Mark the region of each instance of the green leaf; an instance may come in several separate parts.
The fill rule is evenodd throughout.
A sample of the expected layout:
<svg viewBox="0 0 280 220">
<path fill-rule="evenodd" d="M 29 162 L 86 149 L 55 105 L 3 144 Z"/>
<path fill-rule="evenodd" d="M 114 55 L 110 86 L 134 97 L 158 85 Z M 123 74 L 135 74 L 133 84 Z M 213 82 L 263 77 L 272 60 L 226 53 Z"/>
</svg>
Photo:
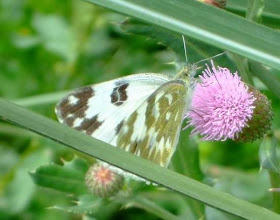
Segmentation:
<svg viewBox="0 0 280 220">
<path fill-rule="evenodd" d="M 89 194 L 87 194 L 79 196 L 77 200 L 72 202 L 76 205 L 64 206 L 57 205 L 50 208 L 55 209 L 56 209 L 68 212 L 75 214 L 80 214 L 85 215 L 91 217 L 95 219 L 102 220 L 112 219 L 112 215 L 117 211 L 115 210 L 119 210 L 121 205 L 117 203 L 112 200 L 113 201 L 102 199 L 104 198 L 99 198 Z"/>
<path fill-rule="evenodd" d="M 280 14 L 279 16 L 280 7 L 279 0 L 268 0 L 270 1 L 265 1 L 265 7 L 261 18 L 262 22 L 266 24 L 267 25 L 279 27 L 280 25 Z M 245 15 L 246 11 L 246 10 L 248 7 L 248 0 L 227 0 L 227 10 L 232 11 L 239 14 Z"/>
<path fill-rule="evenodd" d="M 274 171 L 269 171 L 270 180 L 271 184 L 271 187 L 274 189 L 279 189 L 280 183 L 280 177 L 279 173 L 275 173 Z M 280 196 L 279 191 L 278 193 L 277 191 L 272 194 L 273 200 L 273 210 L 278 213 L 280 213 Z"/>
<path fill-rule="evenodd" d="M 50 93 L 46 94 L 31 96 L 33 97 L 28 97 L 16 100 L 14 102 L 19 105 L 26 106 L 44 105 L 52 103 L 55 103 L 62 99 L 65 95 L 69 93 L 71 91 L 62 91 L 60 92 Z"/>
<path fill-rule="evenodd" d="M 136 156 L 82 133 L 71 128 L 53 121 L 43 116 L 34 113 L 28 110 L 4 100 L 0 97 L 0 118 L 18 125 L 54 140 L 82 152 L 107 162 L 111 164 L 145 178 L 166 187 L 200 201 L 206 204 L 219 209 L 244 218 L 253 220 L 262 219 L 278 220 L 280 216 L 264 208 L 236 198 L 228 194 L 220 192 L 206 185 L 192 179 L 184 176 L 175 172 L 159 166 L 142 158 Z M 49 181 L 43 176 L 43 180 Z M 58 180 L 61 181 L 60 176 L 58 176 Z M 55 178 L 55 173 L 51 173 Z M 81 179 L 77 181 L 78 183 Z"/>
<path fill-rule="evenodd" d="M 54 164 L 46 165 L 40 167 L 35 170 L 31 175 L 35 183 L 40 186 L 54 189 L 63 192 L 80 195 L 87 192 L 87 189 L 84 180 L 85 173 L 89 165 L 83 160 L 75 157 L 72 161 L 68 162 L 63 166 L 59 166 Z"/>
<path fill-rule="evenodd" d="M 130 19 L 125 20 L 121 25 L 122 29 L 127 32 L 137 34 L 143 35 L 148 37 L 169 48 L 175 52 L 176 56 L 176 61 L 180 64 L 186 65 L 186 60 L 183 43 L 182 36 L 179 34 L 168 31 L 166 29 L 156 26 L 142 22 L 136 19 Z M 187 52 L 188 59 L 188 63 L 193 63 L 203 59 L 211 57 L 218 54 L 223 51 L 220 49 L 190 38 L 186 38 Z M 220 66 L 227 65 L 229 64 L 229 60 L 224 55 L 222 64 L 220 59 L 216 64 Z M 183 68 L 180 65 L 179 68 Z"/>
<path fill-rule="evenodd" d="M 100 218 L 100 216 L 105 216 L 106 208 L 110 216 L 110 209 L 120 208 L 124 209 L 134 207 L 142 209 L 154 214 L 162 219 L 171 220 L 179 220 L 179 218 L 167 211 L 163 208 L 157 204 L 143 197 L 138 195 L 128 196 L 123 194 L 109 200 L 101 198 L 99 198 L 89 194 L 85 194 L 78 197 L 77 201 L 74 201 L 75 205 L 71 206 L 59 206 L 57 205 L 50 208 L 52 208 L 61 210 L 77 214 L 86 214 Z M 108 219 L 107 217 L 103 219 Z"/>
<path fill-rule="evenodd" d="M 264 0 L 249 0 L 248 9 L 246 13 L 246 17 L 247 19 L 252 21 L 260 23 L 262 15 L 264 10 L 265 4 L 264 5 Z"/>
<path fill-rule="evenodd" d="M 267 135 L 263 140 L 260 146 L 259 155 L 260 161 L 260 165 L 261 169 L 267 169 L 273 171 L 277 173 L 280 173 L 280 167 L 279 160 L 277 157 L 276 152 L 277 142 L 275 138 L 275 137 Z"/>
<path fill-rule="evenodd" d="M 68 162 L 66 161 L 64 161 L 64 165 L 63 166 L 65 169 L 76 170 L 84 174 L 86 173 L 89 167 L 89 165 L 87 161 L 83 159 L 76 156 L 75 155 L 74 159 Z"/>
<path fill-rule="evenodd" d="M 280 83 L 278 79 L 266 68 L 263 65 L 256 62 L 250 61 L 249 64 L 249 68 L 252 74 L 260 79 L 268 88 L 279 100 L 280 98 Z"/>
<path fill-rule="evenodd" d="M 19 156 L 14 149 L 8 148 L 4 148 L 1 144 L 0 146 L 0 176 L 1 180 L 8 171 L 12 169 L 13 165 L 14 167 L 16 163 L 19 159 Z M 1 132 L 1 123 L 0 125 L 0 134 Z"/>
<path fill-rule="evenodd" d="M 135 195 L 130 198 L 126 198 L 122 200 L 118 200 L 117 198 L 117 202 L 123 203 L 123 208 L 127 208 L 134 207 L 142 209 L 148 212 L 152 213 L 157 216 L 161 219 L 166 220 L 180 220 L 181 218 L 176 216 L 173 214 L 172 214 L 163 208 L 153 201 L 150 200 L 140 195 Z"/>
<path fill-rule="evenodd" d="M 100 210 L 105 204 L 106 203 L 104 199 L 100 198 L 94 196 L 89 194 L 87 194 L 79 196 L 77 201 L 74 201 L 75 205 L 71 206 L 61 206 L 57 205 L 50 208 L 62 210 L 68 212 L 70 212 L 76 214 L 92 214 Z"/>
<path fill-rule="evenodd" d="M 38 37 L 34 36 L 28 36 L 14 35 L 13 38 L 13 43 L 14 43 L 16 47 L 23 49 L 30 48 L 35 46 L 40 43 L 40 39 Z"/>
<path fill-rule="evenodd" d="M 139 0 L 102 0 L 87 0 L 87 1 L 145 21 L 165 28 L 170 30 L 202 41 L 209 44 L 238 54 L 263 63 L 275 68 L 280 69 L 280 59 L 279 55 L 280 47 L 279 41 L 280 37 L 280 33 L 264 26 L 247 20 L 241 17 L 217 8 L 203 4 L 197 1 L 189 0 L 182 1 L 178 0 L 160 0 L 162 1 L 154 0 L 147 1 Z"/>
<path fill-rule="evenodd" d="M 66 61 L 71 61 L 75 60 L 76 56 L 75 46 L 75 38 L 73 34 L 70 29 L 70 27 L 63 18 L 58 16 L 50 15 L 37 14 L 33 19 L 33 26 L 39 34 L 40 40 L 46 49 L 59 55 L 63 57 Z"/>
<path fill-rule="evenodd" d="M 13 174 L 11 181 L 5 184 L 7 186 L 3 194 L 0 198 L 0 213 L 3 209 L 6 213 L 15 214 L 22 212 L 29 204 L 32 198 L 35 187 L 28 173 L 29 171 L 34 169 L 39 166 L 50 161 L 49 150 L 45 149 L 38 149 L 38 150 L 27 155 L 17 164 L 18 167 Z M 5 180 L 5 177 L 0 181 Z M 1 181 L 1 186 L 3 184 Z"/>
<path fill-rule="evenodd" d="M 198 145 L 194 137 L 190 137 L 190 132 L 188 132 L 184 131 L 184 132 L 180 137 L 179 146 L 177 146 L 177 149 L 173 157 L 171 162 L 172 162 L 171 166 L 173 170 L 177 172 L 192 178 L 196 180 L 201 181 L 203 180 L 203 174 L 201 170 L 200 169 L 199 156 Z M 188 204 L 191 208 L 191 209 L 196 217 L 196 219 L 199 219 L 205 216 L 205 209 L 204 205 L 200 202 L 186 198 L 187 205 Z"/>
</svg>

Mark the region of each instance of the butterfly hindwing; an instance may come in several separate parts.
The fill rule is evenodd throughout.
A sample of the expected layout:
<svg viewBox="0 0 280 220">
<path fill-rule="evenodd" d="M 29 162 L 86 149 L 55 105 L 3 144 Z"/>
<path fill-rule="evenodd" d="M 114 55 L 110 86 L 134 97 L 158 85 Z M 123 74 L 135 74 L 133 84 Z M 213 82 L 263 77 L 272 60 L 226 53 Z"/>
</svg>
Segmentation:
<svg viewBox="0 0 280 220">
<path fill-rule="evenodd" d="M 121 78 L 90 86 L 84 87 L 72 92 L 59 102 L 56 107 L 56 113 L 60 122 L 74 128 L 103 141 L 115 145 L 112 142 L 114 138 L 117 134 L 121 127 L 123 122 L 153 93 L 162 85 L 171 80 L 168 76 L 157 74 L 148 73 L 146 74 L 137 74 Z"/>
<path fill-rule="evenodd" d="M 185 83 L 179 80 L 175 80 L 166 83 L 160 87 L 130 115 L 126 120 L 122 121 L 121 126 L 118 131 L 118 133 L 113 142 L 113 144 L 125 150 L 149 160 L 162 166 L 167 166 L 169 161 L 175 150 L 178 140 L 181 128 L 182 120 L 186 104 L 187 89 Z"/>
</svg>

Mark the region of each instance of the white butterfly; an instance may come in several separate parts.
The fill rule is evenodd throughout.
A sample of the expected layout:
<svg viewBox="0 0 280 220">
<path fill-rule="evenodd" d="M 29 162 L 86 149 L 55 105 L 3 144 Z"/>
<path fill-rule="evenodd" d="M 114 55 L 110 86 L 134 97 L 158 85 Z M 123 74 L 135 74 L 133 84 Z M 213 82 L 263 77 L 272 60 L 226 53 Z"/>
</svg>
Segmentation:
<svg viewBox="0 0 280 220">
<path fill-rule="evenodd" d="M 60 122 L 65 124 L 112 145 L 119 147 L 138 156 L 140 156 L 162 166 L 167 166 L 176 148 L 181 130 L 184 113 L 187 109 L 187 98 L 189 91 L 189 74 L 197 68 L 193 65 L 187 65 L 174 79 L 165 75 L 150 73 L 136 74 L 120 78 L 102 83 L 81 88 L 74 91 L 68 95 L 59 102 L 56 107 L 56 113 Z"/>
</svg>

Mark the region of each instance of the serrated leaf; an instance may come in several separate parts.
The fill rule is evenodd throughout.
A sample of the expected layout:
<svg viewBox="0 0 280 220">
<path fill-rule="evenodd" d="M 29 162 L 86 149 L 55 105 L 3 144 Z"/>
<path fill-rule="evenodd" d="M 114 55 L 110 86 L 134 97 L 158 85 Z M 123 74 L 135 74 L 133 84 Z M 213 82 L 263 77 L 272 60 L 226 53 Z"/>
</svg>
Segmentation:
<svg viewBox="0 0 280 220">
<path fill-rule="evenodd" d="M 70 206 L 55 206 L 51 208 L 56 209 L 57 209 L 77 214 L 92 214 L 96 212 L 104 206 L 106 202 L 105 201 L 104 199 L 100 198 L 94 196 L 89 194 L 85 194 L 85 195 L 80 196 L 77 201 L 75 201 L 73 202 L 77 204 L 76 205 Z"/>
<path fill-rule="evenodd" d="M 65 206 L 55 206 L 50 208 L 62 210 L 67 212 L 86 215 L 88 218 L 85 219 L 94 219 L 103 220 L 112 219 L 113 214 L 118 210 L 120 209 L 121 205 L 117 202 L 111 201 L 101 198 L 99 198 L 89 194 L 79 196 L 78 201 L 74 201 L 75 205 Z"/>
<path fill-rule="evenodd" d="M 88 170 L 89 166 L 88 162 L 85 160 L 76 156 L 75 155 L 74 159 L 68 162 L 69 161 L 64 161 L 64 163 L 63 167 L 67 169 L 71 169 L 79 171 L 83 173 L 87 173 L 85 172 Z"/>
<path fill-rule="evenodd" d="M 54 189 L 59 191 L 68 193 L 81 195 L 87 192 L 86 186 L 84 182 L 84 178 L 86 170 L 86 166 L 85 161 L 76 157 L 75 159 L 63 166 L 60 166 L 53 164 L 42 166 L 36 169 L 35 173 L 31 173 L 33 180 L 36 184 L 40 186 Z"/>
<path fill-rule="evenodd" d="M 277 142 L 274 136 L 266 136 L 263 140 L 260 147 L 259 153 L 260 165 L 261 169 L 267 169 L 276 172 L 276 173 L 280 173 L 280 165 L 277 156 L 276 152 Z"/>
</svg>

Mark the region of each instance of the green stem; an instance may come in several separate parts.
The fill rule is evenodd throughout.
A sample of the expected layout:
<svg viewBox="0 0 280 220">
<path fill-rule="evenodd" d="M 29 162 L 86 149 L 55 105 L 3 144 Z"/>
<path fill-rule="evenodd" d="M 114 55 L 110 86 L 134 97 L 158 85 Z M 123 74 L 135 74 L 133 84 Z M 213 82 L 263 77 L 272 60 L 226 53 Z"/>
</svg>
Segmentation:
<svg viewBox="0 0 280 220">
<path fill-rule="evenodd" d="M 273 75 L 270 71 L 261 64 L 256 62 L 250 61 L 249 64 L 250 72 L 262 81 L 273 94 L 279 99 L 280 99 L 280 83 L 278 78 Z"/>
<path fill-rule="evenodd" d="M 249 70 L 248 62 L 247 58 L 242 57 L 236 54 L 232 53 L 229 52 L 228 55 L 235 63 L 239 71 L 238 72 L 242 79 L 242 81 L 246 82 L 248 84 L 253 85 L 253 82 L 251 74 Z"/>
<path fill-rule="evenodd" d="M 12 101 L 17 104 L 25 107 L 34 106 L 40 105 L 51 104 L 55 103 L 62 99 L 69 91 L 63 91 L 61 92 L 51 93 L 40 95 L 33 96 L 16 100 Z"/>
<path fill-rule="evenodd" d="M 248 59 L 243 57 L 236 54 L 230 53 L 230 55 L 235 62 L 239 71 L 239 73 L 241 76 L 242 80 L 248 84 L 253 85 L 252 75 L 251 74 L 249 70 L 249 68 Z M 249 0 L 248 5 L 248 7 L 246 13 L 246 18 L 251 21 L 258 22 L 260 21 L 263 11 L 264 7 L 264 0 Z"/>
<path fill-rule="evenodd" d="M 77 1 L 73 1 L 73 6 L 71 7 L 75 8 L 72 19 L 73 21 L 73 26 L 74 32 L 76 36 L 76 42 L 75 49 L 76 55 L 74 60 L 69 63 L 68 62 L 69 73 L 64 85 L 65 88 L 69 88 L 69 86 L 73 78 L 76 74 L 80 74 L 78 66 L 82 55 L 85 49 L 86 49 L 86 45 L 88 42 L 88 38 L 90 37 L 96 23 L 97 9 L 94 7 L 90 7 L 86 4 L 81 4 L 81 2 Z"/>
<path fill-rule="evenodd" d="M 182 134 L 180 138 L 179 144 L 177 148 L 176 152 L 172 159 L 172 163 L 171 165 L 173 170 L 184 175 L 192 178 L 196 180 L 201 181 L 203 180 L 203 173 L 201 172 L 199 160 L 199 153 L 198 146 L 194 138 L 189 137 L 190 135 L 188 131 L 188 133 L 184 132 L 186 134 Z M 193 212 L 194 216 L 195 214 L 196 219 L 205 219 L 205 208 L 204 204 L 195 200 L 189 198 L 185 198 L 186 203 L 188 204 Z"/>
<path fill-rule="evenodd" d="M 163 208 L 155 203 L 141 196 L 135 196 L 137 197 L 133 198 L 131 202 L 134 207 L 140 208 L 146 211 L 154 214 L 162 219 L 167 220 L 179 220 L 180 218 L 167 211 Z"/>
<path fill-rule="evenodd" d="M 279 188 L 280 186 L 280 176 L 279 174 L 272 171 L 269 171 L 269 173 L 271 185 L 272 188 Z M 278 192 L 271 192 L 273 193 L 272 197 L 273 195 L 273 209 L 276 213 L 280 213 L 280 193 Z"/>
<path fill-rule="evenodd" d="M 251 21 L 258 22 L 262 21 L 261 20 L 262 15 L 264 10 L 265 4 L 264 5 L 264 0 L 249 0 L 248 2 L 248 6 L 246 14 L 246 18 Z"/>
</svg>

